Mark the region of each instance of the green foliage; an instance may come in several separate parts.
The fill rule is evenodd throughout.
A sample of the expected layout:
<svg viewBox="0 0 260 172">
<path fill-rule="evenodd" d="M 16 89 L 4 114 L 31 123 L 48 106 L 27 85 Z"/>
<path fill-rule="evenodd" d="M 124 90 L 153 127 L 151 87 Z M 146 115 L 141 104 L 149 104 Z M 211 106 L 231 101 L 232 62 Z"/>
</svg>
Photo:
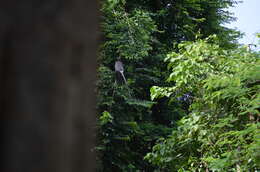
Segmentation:
<svg viewBox="0 0 260 172">
<path fill-rule="evenodd" d="M 109 112 L 105 111 L 102 113 L 102 116 L 100 116 L 100 124 L 103 125 L 104 125 L 110 122 L 110 124 L 113 120 L 113 116 L 111 116 L 111 114 Z"/>
<path fill-rule="evenodd" d="M 105 21 L 103 24 L 103 30 L 106 37 L 106 41 L 103 46 L 104 50 L 110 50 L 108 51 L 104 51 L 106 54 L 106 56 L 109 55 L 112 50 L 117 56 L 131 60 L 140 59 L 147 56 L 149 51 L 152 50 L 151 41 L 151 34 L 157 31 L 156 26 L 154 22 L 151 18 L 151 14 L 145 11 L 137 9 L 128 14 L 124 9 L 122 5 L 121 7 L 119 1 L 114 1 L 111 5 L 108 0 L 108 5 L 104 5 L 102 10 L 106 15 Z M 117 7 L 121 10 L 116 10 Z"/>
<path fill-rule="evenodd" d="M 177 121 L 188 112 L 189 102 L 181 101 L 173 99 L 155 99 L 162 93 L 155 89 L 164 88 L 166 96 L 171 96 L 173 91 L 170 82 L 166 83 L 160 82 L 165 80 L 169 72 L 164 62 L 164 58 L 169 52 L 178 51 L 178 45 L 182 40 L 193 41 L 198 33 L 202 38 L 214 33 L 221 43 L 220 47 L 230 47 L 234 46 L 234 39 L 236 36 L 236 32 L 222 27 L 219 24 L 231 19 L 227 13 L 223 11 L 224 8 L 235 3 L 230 0 L 219 0 L 215 1 L 197 0 L 174 1 L 170 0 L 161 1 L 153 0 L 102 0 L 102 25 L 103 41 L 100 50 L 99 68 L 98 95 L 99 128 L 98 139 L 99 143 L 97 149 L 99 152 L 99 171 L 153 171 L 157 168 L 143 159 L 144 156 L 151 151 L 157 139 L 168 136 L 176 125 Z M 121 84 L 116 82 L 115 73 L 113 70 L 115 61 L 120 56 L 124 66 L 124 73 L 127 80 L 127 84 Z M 154 97 L 154 101 L 150 101 L 150 87 L 154 85 L 160 86 L 152 89 L 159 95 Z M 167 91 L 165 87 L 169 88 Z"/>
<path fill-rule="evenodd" d="M 224 50 L 214 43 L 212 37 L 205 40 L 199 40 L 195 42 L 185 42 L 179 45 L 180 50 L 179 53 L 169 53 L 166 59 L 168 63 L 168 69 L 172 71 L 167 81 L 175 84 L 174 86 L 165 88 L 153 87 L 151 93 L 153 99 L 165 96 L 169 96 L 173 99 L 184 93 L 192 92 L 193 101 L 189 108 L 190 113 L 179 121 L 178 127 L 169 138 L 161 140 L 158 144 L 153 147 L 153 151 L 147 154 L 145 158 L 161 169 L 170 169 L 170 171 L 203 171 L 207 170 L 216 171 L 246 171 L 259 169 L 260 149 L 260 126 L 259 122 L 260 114 L 260 61 L 259 54 L 249 52 L 244 48 L 233 50 Z"/>
</svg>

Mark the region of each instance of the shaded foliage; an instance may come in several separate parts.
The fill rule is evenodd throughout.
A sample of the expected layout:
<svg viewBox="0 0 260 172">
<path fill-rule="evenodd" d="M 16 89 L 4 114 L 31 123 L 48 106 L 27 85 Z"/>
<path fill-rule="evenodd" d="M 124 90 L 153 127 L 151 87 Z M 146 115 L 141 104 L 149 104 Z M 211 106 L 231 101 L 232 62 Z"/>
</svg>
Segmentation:
<svg viewBox="0 0 260 172">
<path fill-rule="evenodd" d="M 100 114 L 99 118 L 100 122 L 99 131 L 99 145 L 97 148 L 100 153 L 100 171 L 153 171 L 157 168 L 143 159 L 144 156 L 151 151 L 157 140 L 162 137 L 168 136 L 176 125 L 177 121 L 188 113 L 189 100 L 180 95 L 181 100 L 175 100 L 163 99 L 150 101 L 150 88 L 154 85 L 165 87 L 172 84 L 163 82 L 166 79 L 169 73 L 165 64 L 164 59 L 169 52 L 178 51 L 178 44 L 184 40 L 194 40 L 198 34 L 202 37 L 206 37 L 211 34 L 215 33 L 221 42 L 220 46 L 231 47 L 235 47 L 235 38 L 239 34 L 235 31 L 229 30 L 220 24 L 232 19 L 229 14 L 222 10 L 226 7 L 236 3 L 230 0 L 226 1 L 218 0 L 213 3 L 203 0 L 199 1 L 195 0 L 176 1 L 132 0 L 127 1 L 123 0 L 103 0 L 102 5 L 103 21 L 102 25 L 103 35 L 103 43 L 100 49 L 100 60 L 98 90 L 99 96 L 98 109 Z M 115 80 L 115 74 L 113 70 L 115 61 L 119 56 L 124 64 L 125 71 L 124 72 L 127 80 L 127 84 L 118 84 Z"/>
</svg>

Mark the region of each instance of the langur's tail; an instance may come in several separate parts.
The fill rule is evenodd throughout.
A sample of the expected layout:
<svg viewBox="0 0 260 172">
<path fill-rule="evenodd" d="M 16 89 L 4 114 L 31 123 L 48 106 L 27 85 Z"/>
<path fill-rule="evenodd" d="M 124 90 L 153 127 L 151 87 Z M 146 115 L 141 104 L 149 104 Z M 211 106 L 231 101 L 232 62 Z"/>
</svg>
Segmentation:
<svg viewBox="0 0 260 172">
<path fill-rule="evenodd" d="M 127 84 L 126 79 L 123 73 L 123 71 L 120 71 L 121 74 L 124 80 L 125 84 Z"/>
</svg>

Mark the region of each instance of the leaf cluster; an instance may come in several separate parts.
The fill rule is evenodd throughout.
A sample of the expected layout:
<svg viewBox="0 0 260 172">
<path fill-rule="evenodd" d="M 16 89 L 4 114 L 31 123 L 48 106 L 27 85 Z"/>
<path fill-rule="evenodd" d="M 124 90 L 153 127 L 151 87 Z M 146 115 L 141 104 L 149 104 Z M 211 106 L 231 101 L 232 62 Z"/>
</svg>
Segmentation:
<svg viewBox="0 0 260 172">
<path fill-rule="evenodd" d="M 169 63 L 168 69 L 172 71 L 167 81 L 173 83 L 174 86 L 165 88 L 157 87 L 152 87 L 151 91 L 153 99 L 167 96 L 173 99 L 188 91 L 193 93 L 193 101 L 190 107 L 190 113 L 178 122 L 178 127 L 169 138 L 161 140 L 158 144 L 153 147 L 153 151 L 145 156 L 148 161 L 162 169 L 171 169 L 171 171 L 204 171 L 208 170 L 215 171 L 246 171 L 259 169 L 260 149 L 260 126 L 259 122 L 260 114 L 260 59 L 258 53 L 250 52 L 243 48 L 232 50 L 224 50 L 214 43 L 212 37 L 205 40 L 199 40 L 195 42 L 186 42 L 179 45 L 180 50 L 179 53 L 171 52 L 165 60 Z"/>
</svg>

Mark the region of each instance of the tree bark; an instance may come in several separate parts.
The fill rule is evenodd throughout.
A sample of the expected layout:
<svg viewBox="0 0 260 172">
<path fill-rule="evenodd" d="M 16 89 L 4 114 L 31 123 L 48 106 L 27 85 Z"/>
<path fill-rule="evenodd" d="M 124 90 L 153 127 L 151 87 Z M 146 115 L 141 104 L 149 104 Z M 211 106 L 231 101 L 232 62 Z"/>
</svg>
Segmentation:
<svg viewBox="0 0 260 172">
<path fill-rule="evenodd" d="M 0 29 L 0 94 L 3 144 L 1 155 L 4 161 L 0 172 L 90 172 L 95 170 L 95 154 L 92 150 L 95 145 L 95 87 L 97 62 L 96 61 L 99 34 L 98 23 L 98 6 L 97 1 L 79 0 L 11 0 L 2 2 L 0 8 L 0 18 L 2 23 Z"/>
</svg>

